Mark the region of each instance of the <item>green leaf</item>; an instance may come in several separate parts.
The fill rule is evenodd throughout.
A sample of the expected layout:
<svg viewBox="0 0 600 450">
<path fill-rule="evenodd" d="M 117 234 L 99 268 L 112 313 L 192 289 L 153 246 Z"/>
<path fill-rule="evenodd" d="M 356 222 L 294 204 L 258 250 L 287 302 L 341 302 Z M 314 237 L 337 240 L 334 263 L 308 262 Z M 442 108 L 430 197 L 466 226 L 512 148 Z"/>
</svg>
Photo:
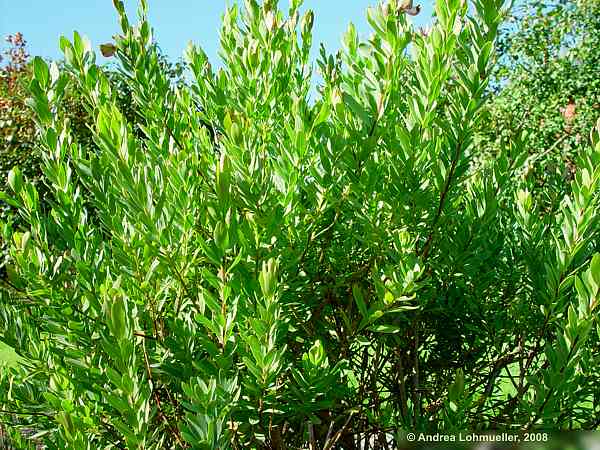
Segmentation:
<svg viewBox="0 0 600 450">
<path fill-rule="evenodd" d="M 17 166 L 8 172 L 7 183 L 16 195 L 20 192 L 23 185 L 23 178 L 20 170 Z"/>
<path fill-rule="evenodd" d="M 596 285 L 597 290 L 600 286 L 600 253 L 596 253 L 592 258 L 589 271 Z"/>
<path fill-rule="evenodd" d="M 368 316 L 362 319 L 359 325 L 358 329 L 361 330 L 375 322 L 385 314 L 383 310 L 378 310 L 372 311 L 374 312 L 369 311 Z"/>
<path fill-rule="evenodd" d="M 344 104 L 348 106 L 352 111 L 361 121 L 364 127 L 371 127 L 372 121 L 369 115 L 363 106 L 358 103 L 352 96 L 345 92 L 342 95 Z"/>
<path fill-rule="evenodd" d="M 448 397 L 451 402 L 458 404 L 464 392 L 464 386 L 465 382 L 464 375 L 462 369 L 458 369 L 456 373 L 456 377 L 454 383 L 449 387 Z"/>
<path fill-rule="evenodd" d="M 228 232 L 226 224 L 222 221 L 218 221 L 215 226 L 213 236 L 216 246 L 224 253 L 229 247 L 229 241 Z"/>
<path fill-rule="evenodd" d="M 369 329 L 374 332 L 378 333 L 395 334 L 400 332 L 403 330 L 399 327 L 394 325 L 378 325 L 374 326 L 369 328 Z"/>
<path fill-rule="evenodd" d="M 111 325 L 111 331 L 117 340 L 121 341 L 129 337 L 129 332 L 128 321 L 126 315 L 127 313 L 124 299 L 120 294 L 112 299 L 112 302 L 110 306 L 109 324 Z"/>
<path fill-rule="evenodd" d="M 43 89 L 47 89 L 49 87 L 50 79 L 50 72 L 48 66 L 44 60 L 40 56 L 35 56 L 33 61 L 34 73 L 35 78 Z"/>
<path fill-rule="evenodd" d="M 317 115 L 314 120 L 312 127 L 314 128 L 323 123 L 326 122 L 330 115 L 331 111 L 331 104 L 327 101 L 322 101 L 318 112 Z"/>
<path fill-rule="evenodd" d="M 355 283 L 352 288 L 353 296 L 357 306 L 363 318 L 366 318 L 368 314 L 367 308 L 362 291 L 359 285 Z"/>
</svg>

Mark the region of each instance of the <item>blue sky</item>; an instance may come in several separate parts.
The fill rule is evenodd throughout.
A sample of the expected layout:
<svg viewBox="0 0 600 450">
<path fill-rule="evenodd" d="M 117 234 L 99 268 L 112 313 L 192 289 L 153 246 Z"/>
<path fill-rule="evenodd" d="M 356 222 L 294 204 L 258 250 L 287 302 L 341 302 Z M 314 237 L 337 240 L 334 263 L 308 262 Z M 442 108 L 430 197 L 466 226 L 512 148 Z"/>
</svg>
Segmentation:
<svg viewBox="0 0 600 450">
<path fill-rule="evenodd" d="M 56 59 L 61 57 L 57 41 L 62 34 L 70 38 L 74 30 L 88 36 L 97 50 L 99 44 L 110 41 L 112 35 L 118 32 L 117 17 L 110 0 L 0 0 L 0 35 L 4 36 L 20 31 L 28 42 L 30 54 Z M 218 35 L 221 17 L 227 2 L 223 0 L 149 0 L 150 18 L 158 43 L 171 60 L 175 60 L 182 56 L 187 43 L 191 41 L 204 49 L 213 63 L 218 64 Z M 378 0 L 305 0 L 303 9 L 309 8 L 315 10 L 315 18 L 313 46 L 317 50 L 319 42 L 323 42 L 329 52 L 333 53 L 340 47 L 341 37 L 349 22 L 353 22 L 362 37 L 367 37 L 370 31 L 366 18 L 366 7 L 376 4 Z M 420 0 L 424 10 L 414 20 L 415 25 L 423 25 L 429 22 L 432 12 L 433 0 Z M 131 18 L 135 17 L 137 0 L 124 0 Z M 287 11 L 288 0 L 280 0 L 280 6 Z M 99 62 L 103 61 L 98 52 Z"/>
</svg>

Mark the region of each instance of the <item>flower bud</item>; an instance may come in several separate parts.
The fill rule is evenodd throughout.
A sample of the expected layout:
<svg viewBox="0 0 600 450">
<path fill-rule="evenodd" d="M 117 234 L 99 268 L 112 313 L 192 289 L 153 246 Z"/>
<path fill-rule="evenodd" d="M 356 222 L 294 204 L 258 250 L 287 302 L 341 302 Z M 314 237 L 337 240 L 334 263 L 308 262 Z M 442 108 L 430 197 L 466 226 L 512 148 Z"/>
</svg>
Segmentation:
<svg viewBox="0 0 600 450">
<path fill-rule="evenodd" d="M 335 111 L 340 115 L 343 111 L 343 98 L 341 90 L 337 87 L 334 87 L 331 93 L 331 103 Z"/>
<path fill-rule="evenodd" d="M 273 31 L 277 25 L 277 22 L 276 17 L 273 11 L 271 10 L 270 10 L 266 12 L 265 19 L 265 23 L 266 27 L 269 32 L 273 32 Z"/>
<path fill-rule="evenodd" d="M 262 272 L 259 275 L 259 281 L 261 288 L 263 294 L 265 298 L 269 299 L 273 297 L 277 289 L 277 277 L 278 265 L 277 261 L 273 257 L 267 262 L 263 262 Z"/>
<path fill-rule="evenodd" d="M 218 198 L 222 201 L 226 201 L 229 197 L 230 190 L 231 170 L 230 162 L 228 157 L 224 151 L 222 151 L 221 156 L 216 168 L 216 187 Z M 232 129 L 233 131 L 233 124 Z"/>
<path fill-rule="evenodd" d="M 247 51 L 247 59 L 249 68 L 253 70 L 258 66 L 259 60 L 259 46 L 258 41 L 252 40 L 249 45 Z"/>
<path fill-rule="evenodd" d="M 314 14 L 312 10 L 309 10 L 303 17 L 301 23 L 301 30 L 302 36 L 305 36 L 311 33 L 314 21 Z"/>
</svg>

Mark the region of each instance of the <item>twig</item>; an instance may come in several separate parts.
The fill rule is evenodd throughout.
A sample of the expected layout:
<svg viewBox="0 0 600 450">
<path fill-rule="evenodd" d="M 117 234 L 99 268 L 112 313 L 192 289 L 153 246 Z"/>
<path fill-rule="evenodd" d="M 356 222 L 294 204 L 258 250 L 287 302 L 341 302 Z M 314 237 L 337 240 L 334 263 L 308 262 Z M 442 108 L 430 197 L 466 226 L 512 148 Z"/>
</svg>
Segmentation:
<svg viewBox="0 0 600 450">
<path fill-rule="evenodd" d="M 414 347 L 414 369 L 415 371 L 413 379 L 414 387 L 413 398 L 414 406 L 414 426 L 416 426 L 418 422 L 418 417 L 420 414 L 420 410 L 421 402 L 419 386 L 420 385 L 419 372 L 419 327 L 418 329 L 419 323 L 416 318 L 415 330 Z"/>
<path fill-rule="evenodd" d="M 347 427 L 355 412 L 351 412 L 348 416 L 344 424 L 341 429 L 337 431 L 332 440 L 325 443 L 323 450 L 330 450 L 337 442 Z"/>
<path fill-rule="evenodd" d="M 314 433 L 314 428 L 313 424 L 309 421 L 308 425 L 309 439 L 309 450 L 317 450 L 315 434 Z"/>
<path fill-rule="evenodd" d="M 0 414 L 7 414 L 22 415 L 39 416 L 43 416 L 48 418 L 52 418 L 55 416 L 49 413 L 39 412 L 19 411 L 4 410 L 0 410 Z"/>
<path fill-rule="evenodd" d="M 400 395 L 401 411 L 404 422 L 408 419 L 408 412 L 406 392 L 406 388 L 404 378 L 405 376 L 401 353 L 398 348 L 397 353 L 397 362 L 398 368 L 397 377 L 399 385 Z"/>
<path fill-rule="evenodd" d="M 162 410 L 161 402 L 157 392 L 154 385 L 150 366 L 148 356 L 145 345 L 145 340 L 142 340 L 142 346 L 144 357 L 145 365 L 149 380 L 152 385 L 152 389 L 155 400 L 157 407 L 158 414 L 172 434 L 180 447 L 185 449 L 185 446 L 181 440 L 177 428 L 172 425 L 164 414 Z"/>
<path fill-rule="evenodd" d="M 141 337 L 145 339 L 157 340 L 158 339 L 154 336 L 145 334 L 141 332 L 135 331 L 133 334 L 136 336 Z"/>
</svg>

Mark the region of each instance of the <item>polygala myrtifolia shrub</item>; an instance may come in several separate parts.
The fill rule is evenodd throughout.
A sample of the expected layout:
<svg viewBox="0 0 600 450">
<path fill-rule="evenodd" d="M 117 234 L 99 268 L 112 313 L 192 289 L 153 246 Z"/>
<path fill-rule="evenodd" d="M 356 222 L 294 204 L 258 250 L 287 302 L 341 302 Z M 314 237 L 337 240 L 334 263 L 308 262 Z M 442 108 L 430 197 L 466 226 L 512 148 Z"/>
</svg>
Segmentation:
<svg viewBox="0 0 600 450">
<path fill-rule="evenodd" d="M 310 60 L 312 12 L 299 16 L 300 0 L 293 0 L 285 16 L 274 1 L 248 1 L 225 12 L 221 37 L 223 68 L 214 73 L 201 49 L 190 47 L 186 54 L 195 79 L 189 86 L 171 83 L 161 67 L 147 19 L 147 3 L 141 0 L 138 25 L 132 28 L 120 0 L 115 1 L 123 33 L 113 43 L 144 125 L 135 133 L 117 106 L 114 93 L 91 48 L 80 35 L 59 41 L 66 60 L 64 71 L 35 58 L 31 102 L 40 129 L 45 182 L 54 195 L 51 210 L 43 213 L 36 189 L 15 169 L 9 174 L 6 201 L 18 207 L 26 228 L 4 231 L 16 269 L 1 305 L 0 326 L 4 340 L 23 357 L 19 364 L 2 369 L 0 395 L 2 428 L 23 446 L 43 443 L 49 448 L 350 449 L 401 446 L 403 432 L 470 429 L 597 428 L 600 414 L 597 311 L 600 282 L 599 227 L 600 142 L 579 155 L 578 171 L 557 215 L 542 214 L 521 171 L 528 155 L 518 141 L 508 143 L 497 157 L 475 167 L 469 162 L 483 151 L 472 143 L 485 95 L 497 29 L 506 10 L 503 0 L 437 1 L 435 23 L 427 33 L 413 30 L 406 16 L 407 2 L 392 1 L 367 10 L 373 34 L 363 43 L 352 25 L 344 36 L 344 49 L 335 58 L 322 51 L 318 63 L 323 80 L 313 101 Z M 78 146 L 58 105 L 67 78 L 73 76 L 96 120 L 92 131 L 97 151 Z"/>
</svg>

